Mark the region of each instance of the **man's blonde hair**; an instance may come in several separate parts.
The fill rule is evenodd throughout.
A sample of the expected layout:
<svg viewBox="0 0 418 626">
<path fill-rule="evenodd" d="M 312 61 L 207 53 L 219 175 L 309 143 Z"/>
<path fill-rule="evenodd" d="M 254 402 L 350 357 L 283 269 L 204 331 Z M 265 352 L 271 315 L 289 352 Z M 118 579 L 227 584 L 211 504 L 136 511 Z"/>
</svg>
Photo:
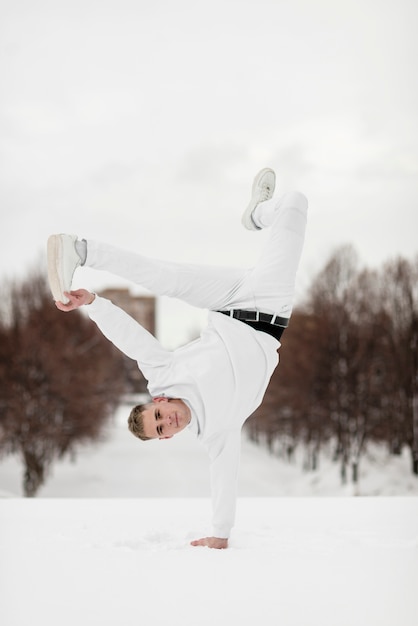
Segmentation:
<svg viewBox="0 0 418 626">
<path fill-rule="evenodd" d="M 144 409 L 149 408 L 150 404 L 143 404 L 141 405 L 137 405 L 132 409 L 128 419 L 128 426 L 131 433 L 138 438 L 144 441 L 152 439 L 151 437 L 147 437 L 144 432 L 143 416 L 142 413 Z"/>
</svg>

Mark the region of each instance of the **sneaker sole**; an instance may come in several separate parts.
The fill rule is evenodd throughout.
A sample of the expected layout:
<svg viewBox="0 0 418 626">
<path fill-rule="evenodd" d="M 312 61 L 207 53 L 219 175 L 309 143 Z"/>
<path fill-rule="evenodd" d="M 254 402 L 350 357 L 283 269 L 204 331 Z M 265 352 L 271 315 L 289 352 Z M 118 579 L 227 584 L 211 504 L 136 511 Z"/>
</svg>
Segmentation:
<svg viewBox="0 0 418 626">
<path fill-rule="evenodd" d="M 274 179 L 273 187 L 271 191 L 271 198 L 274 192 L 275 186 L 275 172 L 270 168 L 264 168 L 257 174 L 254 180 L 252 187 L 252 196 L 249 204 L 247 208 L 243 214 L 241 220 L 242 224 L 246 229 L 256 231 L 261 230 L 261 228 L 256 225 L 252 219 L 252 213 L 258 202 L 253 201 L 253 197 L 257 190 L 259 181 L 263 178 L 265 174 L 270 173 L 273 175 Z"/>
<path fill-rule="evenodd" d="M 51 235 L 48 239 L 47 246 L 48 278 L 50 287 L 54 300 L 62 302 L 63 304 L 67 304 L 70 300 L 63 294 L 64 288 L 61 282 L 60 275 L 61 277 L 61 272 L 60 268 L 62 255 L 62 246 L 61 237 L 58 235 Z"/>
</svg>

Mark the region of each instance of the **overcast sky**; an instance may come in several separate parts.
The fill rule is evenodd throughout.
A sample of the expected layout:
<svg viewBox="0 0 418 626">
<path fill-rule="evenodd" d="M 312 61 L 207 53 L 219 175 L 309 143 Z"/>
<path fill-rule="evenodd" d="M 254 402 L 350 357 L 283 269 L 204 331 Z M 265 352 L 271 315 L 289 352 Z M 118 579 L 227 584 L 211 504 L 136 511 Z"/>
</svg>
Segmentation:
<svg viewBox="0 0 418 626">
<path fill-rule="evenodd" d="M 310 222 L 300 273 L 300 294 L 336 246 L 352 242 L 365 265 L 378 266 L 399 253 L 410 258 L 417 253 L 418 211 L 418 46 L 416 34 L 418 11 L 415 0 L 175 0 L 35 0 L 0 0 L 0 125 L 1 141 L 0 186 L 1 218 L 0 277 L 25 273 L 44 256 L 45 242 L 50 232 L 72 232 L 161 257 L 195 262 L 251 265 L 261 250 L 266 233 L 250 233 L 240 227 L 240 216 L 248 201 L 253 175 L 265 165 L 276 168 L 282 192 L 298 187 L 310 200 Z M 182 314 L 187 327 L 200 316 L 174 307 L 173 321 L 167 322 L 165 303 L 160 321 L 161 339 L 168 344 L 182 341 L 185 330 L 172 324 Z M 99 288 L 116 282 L 89 271 L 77 277 L 77 286 Z"/>
</svg>

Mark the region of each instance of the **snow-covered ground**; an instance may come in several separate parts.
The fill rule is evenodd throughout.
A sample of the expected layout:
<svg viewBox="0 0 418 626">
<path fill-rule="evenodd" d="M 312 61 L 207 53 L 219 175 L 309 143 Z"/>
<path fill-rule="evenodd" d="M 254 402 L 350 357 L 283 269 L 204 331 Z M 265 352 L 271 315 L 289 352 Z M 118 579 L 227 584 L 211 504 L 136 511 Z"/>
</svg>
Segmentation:
<svg viewBox="0 0 418 626">
<path fill-rule="evenodd" d="M 190 547 L 187 542 L 200 534 L 209 512 L 207 499 L 153 499 L 4 499 L 0 501 L 1 531 L 0 613 L 2 626 L 24 626 L 32 624 L 47 626 L 101 625 L 196 626 L 230 625 L 297 626 L 415 626 L 418 613 L 418 500 L 413 498 L 278 498 L 242 499 L 239 504 L 239 523 L 229 550 L 221 551 Z"/>
<path fill-rule="evenodd" d="M 385 463 L 385 454 L 377 450 L 363 460 L 359 492 L 366 497 L 353 498 L 351 488 L 340 489 L 337 467 L 324 458 L 319 472 L 308 474 L 301 472 L 301 459 L 291 466 L 244 439 L 237 521 L 229 549 L 223 552 L 189 546 L 189 541 L 206 534 L 211 516 L 206 458 L 187 432 L 169 441 L 140 443 L 125 430 L 126 406 L 109 429 L 109 441 L 99 446 L 85 447 L 74 464 L 67 462 L 56 465 L 39 498 L 4 497 L 0 499 L 0 621 L 3 626 L 24 626 L 31 624 L 70 626 L 78 625 L 211 625 L 353 626 L 415 626 L 418 613 L 418 482 L 410 475 L 408 456 Z M 20 468 L 15 459 L 7 459 L 0 464 L 0 492 L 5 496 L 20 495 Z"/>
</svg>

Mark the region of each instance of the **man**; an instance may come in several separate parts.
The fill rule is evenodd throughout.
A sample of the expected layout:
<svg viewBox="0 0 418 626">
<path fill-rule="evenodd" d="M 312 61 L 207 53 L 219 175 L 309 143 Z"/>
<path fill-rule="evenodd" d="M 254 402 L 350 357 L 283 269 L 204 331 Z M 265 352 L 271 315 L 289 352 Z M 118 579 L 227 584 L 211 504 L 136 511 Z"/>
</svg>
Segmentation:
<svg viewBox="0 0 418 626">
<path fill-rule="evenodd" d="M 302 250 L 306 223 L 307 199 L 297 191 L 273 200 L 275 173 L 266 167 L 255 178 L 250 202 L 242 217 L 243 225 L 251 231 L 271 227 L 270 237 L 258 263 L 251 269 L 220 268 L 161 261 L 92 241 L 79 240 L 73 235 L 52 235 L 48 241 L 48 272 L 51 289 L 58 308 L 62 311 L 71 311 L 85 304 L 89 315 L 108 339 L 137 363 L 147 380 L 152 402 L 144 406 L 134 407 L 129 418 L 129 429 L 141 439 L 169 438 L 188 427 L 197 437 L 209 453 L 213 512 L 213 534 L 191 543 L 216 548 L 227 548 L 229 535 L 234 522 L 241 432 L 244 422 L 261 403 L 271 376 L 277 364 L 281 336 L 291 315 L 295 278 Z M 199 339 L 175 351 L 168 351 L 149 333 L 123 311 L 109 301 L 83 289 L 70 291 L 74 270 L 81 265 L 111 272 L 144 286 L 156 294 L 179 298 L 195 306 L 209 309 L 208 324 Z"/>
</svg>

